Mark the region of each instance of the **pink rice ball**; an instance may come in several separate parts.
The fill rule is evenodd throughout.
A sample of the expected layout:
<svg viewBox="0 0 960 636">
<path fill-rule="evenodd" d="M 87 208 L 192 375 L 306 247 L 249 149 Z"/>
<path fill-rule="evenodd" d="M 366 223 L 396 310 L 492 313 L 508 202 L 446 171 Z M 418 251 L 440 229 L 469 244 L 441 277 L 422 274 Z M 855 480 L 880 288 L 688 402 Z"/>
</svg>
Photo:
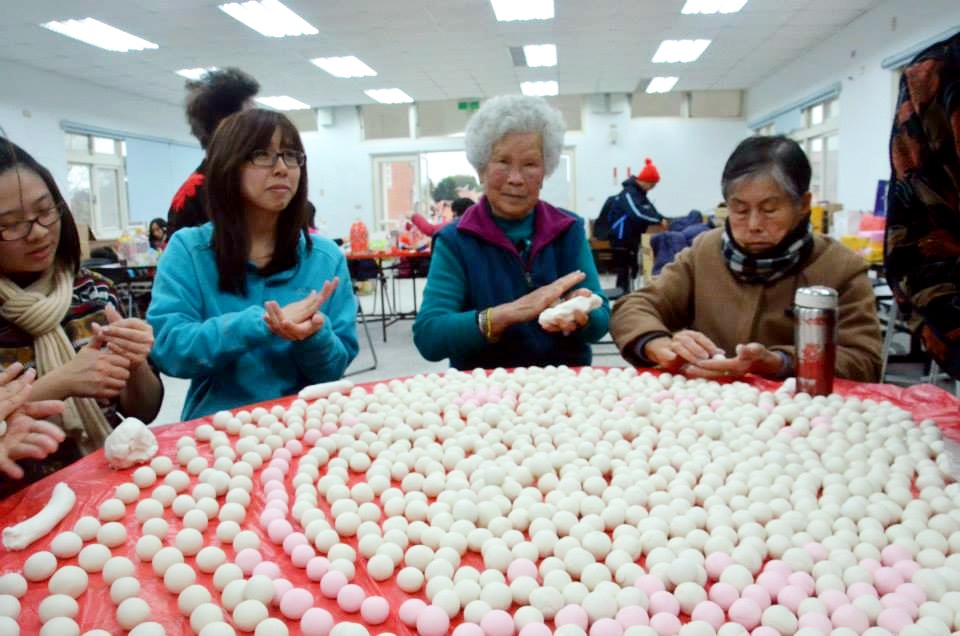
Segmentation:
<svg viewBox="0 0 960 636">
<path fill-rule="evenodd" d="M 325 422 L 321 425 L 320 430 L 321 434 L 328 436 L 334 434 L 338 429 L 337 423 L 332 422 Z"/>
<path fill-rule="evenodd" d="M 432 605 L 424 607 L 417 618 L 416 625 L 417 632 L 421 636 L 445 636 L 449 628 L 449 618 L 446 612 L 442 609 Z M 493 612 L 489 612 L 484 618 L 488 618 Z M 511 618 L 510 623 L 512 632 L 513 623 Z"/>
<path fill-rule="evenodd" d="M 852 601 L 862 596 L 871 596 L 878 599 L 879 595 L 876 588 L 874 586 L 864 582 L 856 582 L 847 587 L 846 592 L 847 595 Z"/>
<path fill-rule="evenodd" d="M 771 596 L 763 587 L 756 584 L 750 584 L 741 593 L 740 597 L 752 600 L 763 610 L 767 609 L 771 604 L 772 599 Z"/>
<path fill-rule="evenodd" d="M 774 571 L 764 571 L 756 578 L 756 584 L 762 587 L 771 598 L 775 598 L 782 589 L 788 585 L 787 580 L 787 575 Z"/>
<path fill-rule="evenodd" d="M 912 560 L 912 554 L 908 549 L 900 545 L 894 544 L 890 544 L 881 550 L 881 559 L 884 565 L 890 567 L 901 561 L 908 560 Z"/>
<path fill-rule="evenodd" d="M 763 568 L 763 572 L 778 573 L 785 577 L 789 577 L 793 573 L 793 569 L 785 562 L 779 559 L 772 559 L 765 564 Z"/>
<path fill-rule="evenodd" d="M 238 552 L 235 557 L 234 562 L 243 572 L 246 576 L 250 576 L 255 568 L 263 559 L 261 553 L 257 550 L 253 548 L 245 548 Z"/>
<path fill-rule="evenodd" d="M 289 503 L 289 496 L 285 489 L 276 488 L 268 492 L 265 497 L 266 502 L 278 500 L 284 503 Z"/>
<path fill-rule="evenodd" d="M 363 589 L 359 585 L 353 584 L 346 584 L 337 592 L 337 603 L 342 610 L 349 613 L 355 613 L 359 611 L 365 596 Z"/>
<path fill-rule="evenodd" d="M 616 615 L 617 622 L 625 629 L 632 626 L 644 626 L 649 624 L 649 618 L 645 609 L 638 606 L 630 606 L 620 609 Z"/>
<path fill-rule="evenodd" d="M 512 582 L 519 577 L 524 576 L 530 577 L 536 580 L 538 577 L 538 569 L 536 564 L 532 561 L 528 559 L 516 559 L 509 564 L 507 571 L 507 578 L 508 582 Z"/>
<path fill-rule="evenodd" d="M 276 579 L 280 577 L 281 573 L 279 566 L 275 562 L 269 561 L 262 561 L 253 568 L 252 573 L 254 575 L 264 575 L 271 579 Z"/>
<path fill-rule="evenodd" d="M 918 613 L 918 606 L 909 598 L 900 594 L 895 593 L 884 595 L 881 599 L 881 604 L 886 608 L 898 608 L 907 612 L 913 620 L 916 620 Z"/>
<path fill-rule="evenodd" d="M 608 618 L 601 618 L 592 624 L 589 631 L 589 636 L 622 636 L 624 629 L 616 620 Z"/>
<path fill-rule="evenodd" d="M 283 519 L 285 515 L 283 511 L 272 508 L 266 508 L 260 515 L 259 519 L 261 527 L 265 529 L 268 528 L 273 521 Z"/>
<path fill-rule="evenodd" d="M 303 533 L 299 532 L 293 532 L 284 539 L 282 546 L 285 553 L 289 555 L 292 554 L 293 549 L 299 545 L 309 545 L 309 541 Z"/>
<path fill-rule="evenodd" d="M 712 580 L 716 581 L 727 567 L 733 563 L 733 558 L 725 552 L 715 552 L 708 555 L 703 564 L 707 570 L 707 574 Z"/>
<path fill-rule="evenodd" d="M 815 563 L 826 559 L 828 555 L 826 548 L 818 542 L 808 542 L 803 548 Z"/>
<path fill-rule="evenodd" d="M 282 492 L 286 492 L 286 486 L 281 482 L 275 482 L 269 482 L 263 485 L 263 490 L 265 494 L 277 491 Z"/>
<path fill-rule="evenodd" d="M 519 636 L 552 636 L 553 632 L 548 626 L 542 623 L 530 623 L 519 631 Z"/>
<path fill-rule="evenodd" d="M 270 466 L 262 470 L 261 477 L 261 483 L 264 484 L 271 481 L 282 481 L 284 476 L 282 471 L 278 468 L 273 466 Z"/>
<path fill-rule="evenodd" d="M 334 620 L 332 615 L 325 609 L 315 607 L 307 610 L 300 620 L 300 628 L 303 636 L 327 636 L 334 627 Z"/>
<path fill-rule="evenodd" d="M 512 617 L 508 612 L 501 610 L 494 610 L 485 614 L 480 621 L 480 626 L 483 630 L 486 636 L 512 636 L 514 633 L 515 625 Z"/>
<path fill-rule="evenodd" d="M 880 594 L 886 594 L 894 591 L 905 582 L 898 571 L 891 567 L 880 567 L 874 574 L 874 585 Z"/>
<path fill-rule="evenodd" d="M 841 606 L 850 604 L 850 600 L 845 593 L 835 589 L 827 589 L 817 597 L 823 602 L 827 609 L 828 613 L 832 615 L 835 610 Z"/>
<path fill-rule="evenodd" d="M 691 614 L 691 620 L 696 621 L 703 621 L 709 624 L 716 630 L 725 622 L 725 614 L 723 609 L 717 604 L 711 601 L 702 601 L 695 606 Z"/>
<path fill-rule="evenodd" d="M 366 623 L 373 625 L 379 625 L 385 622 L 389 616 L 390 606 L 386 598 L 379 596 L 371 596 L 364 599 L 361 604 L 360 609 L 361 616 Z"/>
<path fill-rule="evenodd" d="M 905 581 L 911 581 L 914 575 L 921 567 L 919 564 L 911 560 L 905 560 L 897 562 L 893 567 L 897 572 L 899 572 Z"/>
<path fill-rule="evenodd" d="M 296 545 L 293 549 L 290 555 L 291 563 L 296 567 L 301 568 L 305 568 L 312 559 L 316 556 L 316 552 L 312 546 L 308 545 Z"/>
<path fill-rule="evenodd" d="M 289 463 L 292 459 L 292 455 L 290 451 L 286 447 L 282 447 L 275 450 L 272 455 L 273 460 L 281 459 L 282 460 Z"/>
<path fill-rule="evenodd" d="M 671 614 L 674 616 L 679 616 L 680 607 L 678 601 L 672 593 L 664 591 L 658 591 L 649 596 L 649 604 L 648 608 L 651 614 L 666 613 Z"/>
<path fill-rule="evenodd" d="M 914 620 L 904 609 L 894 607 L 885 609 L 881 611 L 876 620 L 877 626 L 887 630 L 893 634 L 897 634 L 908 626 L 913 624 Z"/>
<path fill-rule="evenodd" d="M 751 636 L 781 636 L 780 632 L 775 629 L 771 627 L 765 626 L 760 626 L 751 631 Z"/>
<path fill-rule="evenodd" d="M 484 636 L 484 631 L 480 626 L 474 623 L 463 623 L 453 630 L 452 636 Z M 552 636 L 548 629 L 547 636 Z"/>
<path fill-rule="evenodd" d="M 748 630 L 752 630 L 759 625 L 763 610 L 755 601 L 748 598 L 740 598 L 732 604 L 728 611 L 729 620 L 738 623 Z"/>
<path fill-rule="evenodd" d="M 926 594 L 920 586 L 914 583 L 903 583 L 896 588 L 895 593 L 905 597 L 918 607 L 924 603 L 927 599 Z"/>
<path fill-rule="evenodd" d="M 271 604 L 278 606 L 283 595 L 294 587 L 293 583 L 286 579 L 282 578 L 278 578 L 273 580 L 274 594 Z"/>
<path fill-rule="evenodd" d="M 872 574 L 876 572 L 882 565 L 877 559 L 867 558 L 860 561 L 859 565 L 868 571 Z"/>
<path fill-rule="evenodd" d="M 317 429 L 308 429 L 304 434 L 303 443 L 310 446 L 314 446 L 317 441 L 322 437 L 322 433 Z"/>
<path fill-rule="evenodd" d="M 850 604 L 846 604 L 838 607 L 831 613 L 831 620 L 835 628 L 846 627 L 854 630 L 860 635 L 870 627 L 870 621 L 866 613 L 855 606 Z"/>
<path fill-rule="evenodd" d="M 293 439 L 285 443 L 285 448 L 292 457 L 296 457 L 301 456 L 304 450 L 303 445 L 299 440 Z"/>
<path fill-rule="evenodd" d="M 799 618 L 798 623 L 798 628 L 811 628 L 817 630 L 823 634 L 829 634 L 833 628 L 833 624 L 827 615 L 814 612 L 808 612 Z"/>
<path fill-rule="evenodd" d="M 674 614 L 664 612 L 653 615 L 650 620 L 650 627 L 654 629 L 660 636 L 675 636 L 679 631 L 681 627 L 680 619 Z"/>
<path fill-rule="evenodd" d="M 306 568 L 307 577 L 312 581 L 321 581 L 323 576 L 330 570 L 330 562 L 326 557 L 320 556 L 316 556 L 308 561 Z"/>
<path fill-rule="evenodd" d="M 414 627 L 417 623 L 418 618 L 423 610 L 426 608 L 426 604 L 423 600 L 416 598 L 411 598 L 401 604 L 399 611 L 399 618 L 404 624 L 410 627 Z"/>
<path fill-rule="evenodd" d="M 281 458 L 274 457 L 268 466 L 270 468 L 278 469 L 282 475 L 286 475 L 289 471 L 289 462 Z"/>
<path fill-rule="evenodd" d="M 717 582 L 712 585 L 708 592 L 709 599 L 714 602 L 726 611 L 740 597 L 739 592 L 733 585 L 721 582 Z"/>
<path fill-rule="evenodd" d="M 573 604 L 569 604 L 558 610 L 554 618 L 554 622 L 557 627 L 568 625 L 575 625 L 586 631 L 589 621 L 589 617 L 587 613 L 581 606 Z M 484 624 L 481 620 L 481 626 Z"/>
<path fill-rule="evenodd" d="M 812 576 L 805 572 L 792 572 L 787 578 L 788 584 L 799 587 L 805 591 L 808 595 L 812 595 L 815 590 L 815 582 Z"/>
<path fill-rule="evenodd" d="M 634 586 L 640 589 L 649 597 L 655 593 L 661 591 L 665 591 L 665 586 L 661 579 L 655 576 L 647 574 L 645 574 L 638 577 L 634 584 Z"/>
<path fill-rule="evenodd" d="M 276 510 L 282 512 L 285 516 L 289 509 L 288 504 L 281 497 L 276 497 L 266 502 L 265 506 L 265 510 Z"/>
<path fill-rule="evenodd" d="M 322 576 L 320 583 L 321 594 L 326 598 L 331 599 L 336 599 L 341 589 L 349 583 L 346 577 L 341 571 L 331 570 Z"/>
<path fill-rule="evenodd" d="M 280 613 L 285 617 L 292 620 L 301 619 L 314 606 L 314 599 L 313 595 L 309 590 L 302 588 L 293 588 L 286 592 L 280 599 Z"/>
<path fill-rule="evenodd" d="M 804 600 L 808 597 L 807 593 L 799 587 L 788 585 L 780 590 L 776 597 L 778 604 L 785 606 L 792 612 L 796 614 L 800 604 Z"/>
</svg>

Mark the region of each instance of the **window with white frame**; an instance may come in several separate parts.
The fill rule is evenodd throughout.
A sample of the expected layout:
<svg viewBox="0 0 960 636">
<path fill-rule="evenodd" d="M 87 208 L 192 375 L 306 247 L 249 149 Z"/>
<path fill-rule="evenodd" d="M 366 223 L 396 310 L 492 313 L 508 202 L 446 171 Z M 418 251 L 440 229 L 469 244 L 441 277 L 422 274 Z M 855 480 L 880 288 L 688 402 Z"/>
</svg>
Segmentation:
<svg viewBox="0 0 960 636">
<path fill-rule="evenodd" d="M 754 130 L 755 134 L 759 136 L 770 136 L 775 134 L 775 123 L 771 122 L 767 124 L 759 127 Z"/>
<path fill-rule="evenodd" d="M 808 106 L 802 110 L 803 128 L 793 131 L 790 136 L 802 146 L 811 163 L 812 173 L 810 190 L 814 202 L 821 201 L 837 202 L 838 198 L 838 161 L 840 144 L 839 117 L 840 105 L 838 96 L 834 96 Z"/>
<path fill-rule="evenodd" d="M 98 240 L 118 238 L 128 225 L 127 186 L 125 170 L 126 143 L 121 139 L 87 134 L 67 132 L 65 138 L 68 164 L 66 198 L 77 222 L 87 225 Z"/>
</svg>

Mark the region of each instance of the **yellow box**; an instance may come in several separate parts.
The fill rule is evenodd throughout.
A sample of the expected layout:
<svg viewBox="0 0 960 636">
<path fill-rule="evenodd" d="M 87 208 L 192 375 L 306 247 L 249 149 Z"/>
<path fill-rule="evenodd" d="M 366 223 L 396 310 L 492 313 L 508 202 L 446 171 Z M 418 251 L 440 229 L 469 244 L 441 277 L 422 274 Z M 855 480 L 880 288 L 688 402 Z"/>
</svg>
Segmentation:
<svg viewBox="0 0 960 636">
<path fill-rule="evenodd" d="M 843 209 L 841 204 L 825 202 L 821 202 L 811 206 L 811 222 L 814 232 L 822 234 L 829 234 L 831 223 L 831 215 Z"/>
</svg>

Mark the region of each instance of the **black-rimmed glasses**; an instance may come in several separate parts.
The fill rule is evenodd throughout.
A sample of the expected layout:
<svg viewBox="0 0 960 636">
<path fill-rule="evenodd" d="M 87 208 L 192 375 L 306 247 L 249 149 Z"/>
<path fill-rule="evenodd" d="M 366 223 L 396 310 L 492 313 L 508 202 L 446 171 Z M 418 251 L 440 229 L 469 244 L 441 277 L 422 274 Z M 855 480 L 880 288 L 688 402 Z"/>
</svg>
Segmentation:
<svg viewBox="0 0 960 636">
<path fill-rule="evenodd" d="M 260 149 L 251 152 L 250 157 L 250 161 L 255 165 L 261 167 L 274 167 L 276 160 L 279 156 L 287 168 L 291 168 L 303 166 L 305 162 L 305 154 L 295 150 L 289 149 L 276 152 Z"/>
<path fill-rule="evenodd" d="M 22 239 L 28 236 L 32 231 L 34 223 L 46 228 L 52 226 L 61 220 L 66 211 L 66 204 L 60 204 L 56 204 L 39 212 L 37 216 L 30 220 L 26 220 L 8 224 L 0 224 L 0 240 L 7 241 L 13 241 Z"/>
</svg>

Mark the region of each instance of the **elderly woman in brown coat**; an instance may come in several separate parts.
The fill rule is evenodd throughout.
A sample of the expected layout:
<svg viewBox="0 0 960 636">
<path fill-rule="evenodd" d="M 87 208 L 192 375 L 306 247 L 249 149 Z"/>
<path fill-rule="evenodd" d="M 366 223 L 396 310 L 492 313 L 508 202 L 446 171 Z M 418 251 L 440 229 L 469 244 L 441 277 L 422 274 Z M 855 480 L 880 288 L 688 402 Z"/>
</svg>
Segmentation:
<svg viewBox="0 0 960 636">
<path fill-rule="evenodd" d="M 864 260 L 834 240 L 812 233 L 809 222 L 811 165 L 800 147 L 788 138 L 756 136 L 742 142 L 727 161 L 722 178 L 723 193 L 730 213 L 725 227 L 703 234 L 648 286 L 623 298 L 614 308 L 609 328 L 625 359 L 640 366 L 654 366 L 696 377 L 739 377 L 748 373 L 777 379 L 794 374 L 794 322 L 791 309 L 796 288 L 821 284 L 838 290 L 839 318 L 836 375 L 859 381 L 877 381 L 881 363 L 881 339 L 874 296 Z"/>
</svg>

